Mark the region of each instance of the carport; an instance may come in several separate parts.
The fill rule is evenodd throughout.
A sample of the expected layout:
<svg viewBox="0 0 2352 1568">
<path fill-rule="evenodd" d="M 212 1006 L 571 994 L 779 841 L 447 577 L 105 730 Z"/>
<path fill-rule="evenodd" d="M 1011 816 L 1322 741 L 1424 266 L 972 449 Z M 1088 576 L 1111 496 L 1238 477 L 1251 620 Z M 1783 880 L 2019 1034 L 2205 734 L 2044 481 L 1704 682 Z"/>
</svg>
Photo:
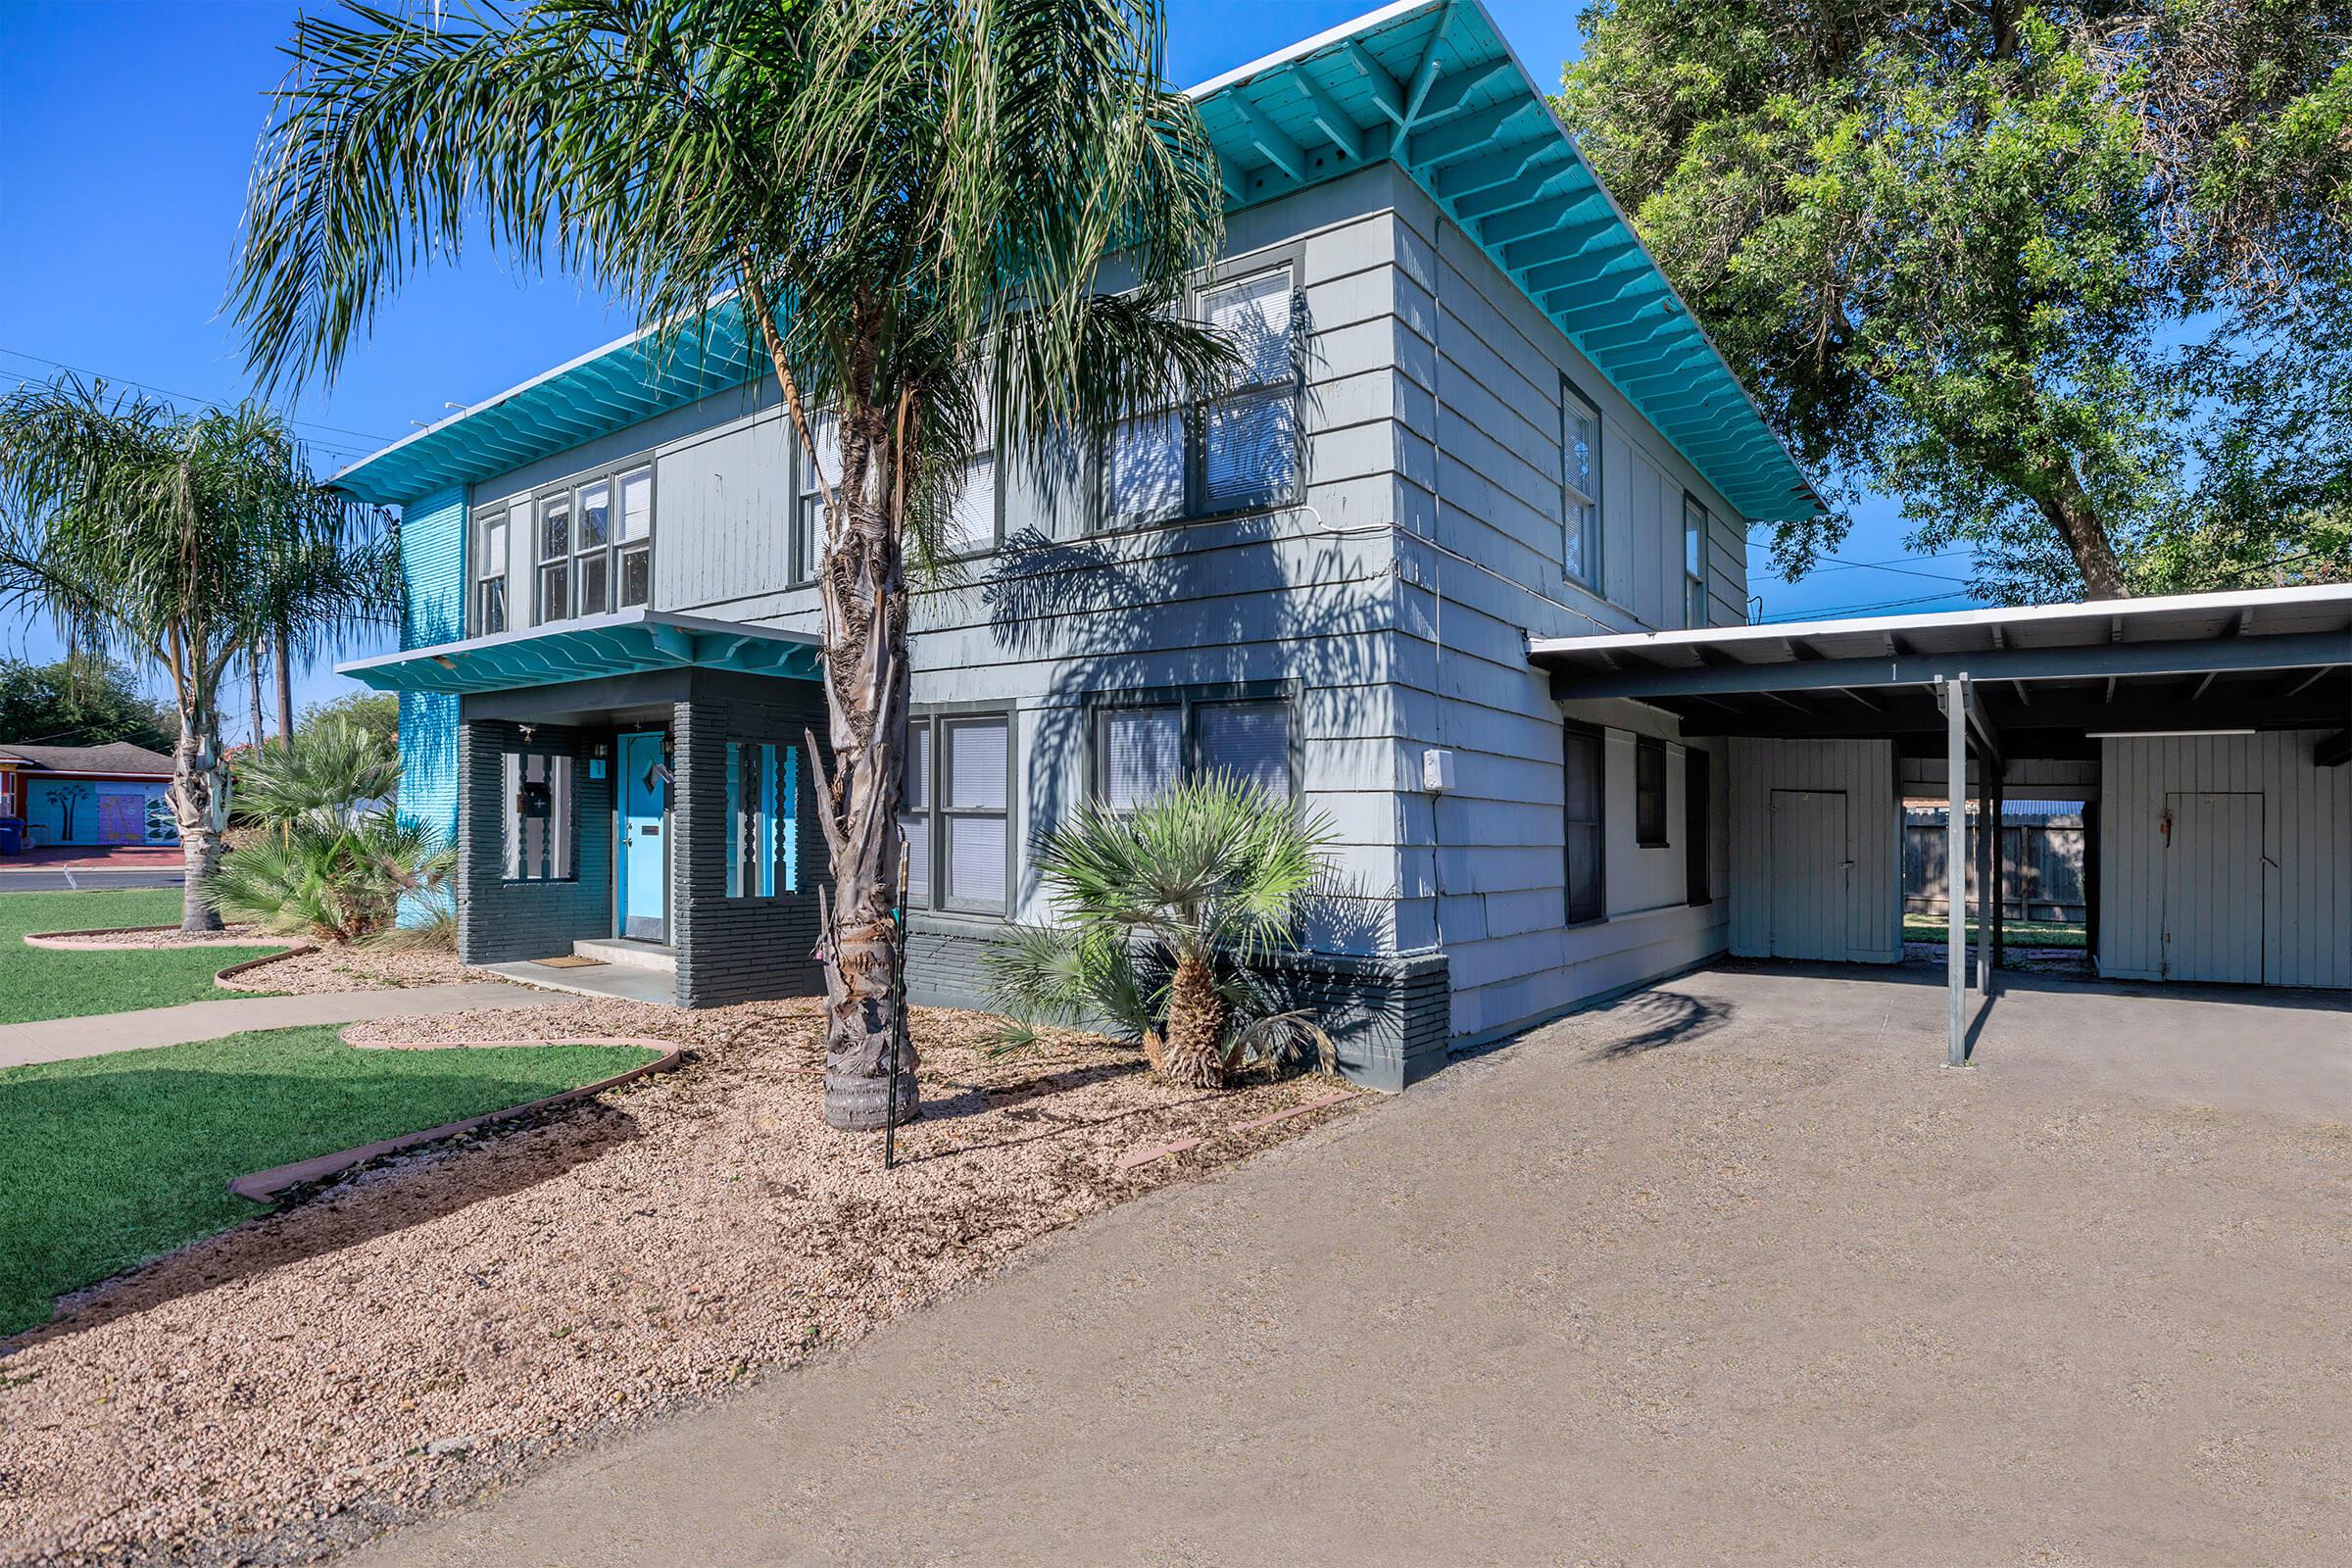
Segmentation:
<svg viewBox="0 0 2352 1568">
<path fill-rule="evenodd" d="M 2091 897 L 2110 906 L 2101 933 L 2101 975 L 2352 987 L 2352 584 L 1546 640 L 1530 648 L 1558 701 L 1632 700 L 1675 714 L 1686 737 L 1890 742 L 1898 759 L 1939 759 L 1949 799 L 1947 863 L 1990 873 L 1994 835 L 1968 825 L 1972 763 L 1985 821 L 1998 822 L 2003 788 L 2023 759 L 2096 764 L 2102 792 L 2132 791 L 2128 807 L 2105 808 Z M 1952 899 L 1947 953 L 1947 1063 L 1967 1062 L 1966 906 Z M 1988 993 L 2003 948 L 1998 898 L 1981 901 L 1974 985 Z M 1734 909 L 1774 893 L 1753 874 L 1733 879 Z M 1856 875 L 1852 855 L 1836 870 L 1846 887 Z M 2130 887 L 2121 908 L 2097 890 Z"/>
</svg>

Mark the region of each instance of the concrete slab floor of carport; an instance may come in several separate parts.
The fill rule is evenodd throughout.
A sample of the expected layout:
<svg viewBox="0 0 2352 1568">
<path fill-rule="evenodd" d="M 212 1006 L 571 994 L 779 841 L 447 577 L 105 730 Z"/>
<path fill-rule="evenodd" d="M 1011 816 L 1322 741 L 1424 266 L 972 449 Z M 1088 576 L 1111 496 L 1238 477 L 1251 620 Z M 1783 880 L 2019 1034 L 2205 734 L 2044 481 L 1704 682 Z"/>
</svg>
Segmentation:
<svg viewBox="0 0 2352 1568">
<path fill-rule="evenodd" d="M 1973 987 L 1965 996 L 1971 1069 L 2043 1088 L 2128 1095 L 2331 1120 L 2352 1120 L 2352 993 L 2255 987 L 2135 984 L 2003 972 L 1989 1002 Z M 1729 962 L 1636 994 L 1618 1004 L 1654 1015 L 1645 1031 L 1663 1042 L 1726 1026 L 1803 1032 L 1818 1049 L 1938 1066 L 1944 1057 L 1946 987 L 1940 956 L 1932 966 Z"/>
</svg>

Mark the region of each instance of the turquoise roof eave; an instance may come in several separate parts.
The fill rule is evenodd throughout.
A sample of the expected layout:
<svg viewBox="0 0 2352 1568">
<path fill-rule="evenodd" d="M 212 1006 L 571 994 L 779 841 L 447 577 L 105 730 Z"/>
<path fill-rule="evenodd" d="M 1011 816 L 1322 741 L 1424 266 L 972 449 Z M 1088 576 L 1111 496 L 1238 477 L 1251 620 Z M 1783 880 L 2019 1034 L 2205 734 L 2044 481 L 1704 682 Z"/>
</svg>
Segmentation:
<svg viewBox="0 0 2352 1568">
<path fill-rule="evenodd" d="M 564 682 L 687 667 L 710 668 L 791 678 L 816 678 L 821 652 L 811 635 L 775 628 L 637 609 L 488 636 L 471 638 L 339 663 L 336 671 L 375 690 L 467 694 L 538 687 Z"/>
<path fill-rule="evenodd" d="M 1229 210 L 1259 204 L 1387 159 L 1400 167 L 1748 522 L 1804 517 L 1823 510 L 1816 491 L 1742 383 L 1659 269 L 1478 0 L 1402 0 L 1191 89 L 1219 159 Z M 395 444 L 341 472 L 336 481 L 366 500 L 401 503 L 440 486 L 486 477 L 753 378 L 753 355 L 732 300 L 717 302 L 686 341 L 641 333 L 617 341 Z"/>
</svg>

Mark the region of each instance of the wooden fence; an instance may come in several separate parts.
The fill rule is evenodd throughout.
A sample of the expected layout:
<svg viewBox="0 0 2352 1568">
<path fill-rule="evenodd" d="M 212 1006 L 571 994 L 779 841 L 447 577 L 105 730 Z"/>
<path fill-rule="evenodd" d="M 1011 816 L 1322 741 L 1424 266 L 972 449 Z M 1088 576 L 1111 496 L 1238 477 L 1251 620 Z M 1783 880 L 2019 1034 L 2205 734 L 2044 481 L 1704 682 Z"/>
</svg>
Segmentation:
<svg viewBox="0 0 2352 1568">
<path fill-rule="evenodd" d="M 2084 829 L 2077 818 L 2045 822 L 2008 820 L 2003 825 L 2001 894 L 2004 918 L 2082 923 L 2086 914 L 2083 890 Z M 1903 884 L 1906 912 L 1948 915 L 1948 891 L 1945 873 L 1947 834 L 1939 813 L 1907 811 L 1904 832 Z M 1972 916 L 1980 902 L 1978 867 L 1972 855 L 1966 877 L 1967 907 Z"/>
</svg>

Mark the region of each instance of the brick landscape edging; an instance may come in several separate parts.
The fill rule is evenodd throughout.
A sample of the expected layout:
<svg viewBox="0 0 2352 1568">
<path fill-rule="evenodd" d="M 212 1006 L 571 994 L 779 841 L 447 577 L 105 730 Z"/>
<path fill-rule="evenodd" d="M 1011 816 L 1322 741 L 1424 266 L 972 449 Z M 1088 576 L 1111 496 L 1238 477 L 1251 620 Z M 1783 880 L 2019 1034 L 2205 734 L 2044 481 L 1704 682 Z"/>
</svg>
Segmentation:
<svg viewBox="0 0 2352 1568">
<path fill-rule="evenodd" d="M 495 1110 L 429 1129 L 320 1155 L 234 1178 L 226 1185 L 233 1196 L 266 1204 L 290 1188 L 315 1183 L 379 1157 L 458 1136 L 491 1124 L 555 1109 L 656 1073 L 675 1069 L 681 1058 L 683 1049 L 664 1041 L 633 1036 L 586 1036 L 571 1038 L 477 1045 L 444 1042 L 391 1042 L 355 1045 L 355 1049 L 407 1050 L 465 1050 L 548 1045 L 632 1046 L 662 1051 L 662 1056 L 590 1085 L 501 1110 Z"/>
<path fill-rule="evenodd" d="M 179 931 L 175 924 L 137 927 L 106 928 L 28 933 L 22 938 L 24 944 L 38 949 L 111 951 L 168 951 L 150 943 L 131 942 L 112 943 L 74 939 L 142 935 Z M 276 946 L 292 940 L 280 937 L 236 937 L 223 935 L 197 939 L 168 946 L 196 948 Z"/>
</svg>

